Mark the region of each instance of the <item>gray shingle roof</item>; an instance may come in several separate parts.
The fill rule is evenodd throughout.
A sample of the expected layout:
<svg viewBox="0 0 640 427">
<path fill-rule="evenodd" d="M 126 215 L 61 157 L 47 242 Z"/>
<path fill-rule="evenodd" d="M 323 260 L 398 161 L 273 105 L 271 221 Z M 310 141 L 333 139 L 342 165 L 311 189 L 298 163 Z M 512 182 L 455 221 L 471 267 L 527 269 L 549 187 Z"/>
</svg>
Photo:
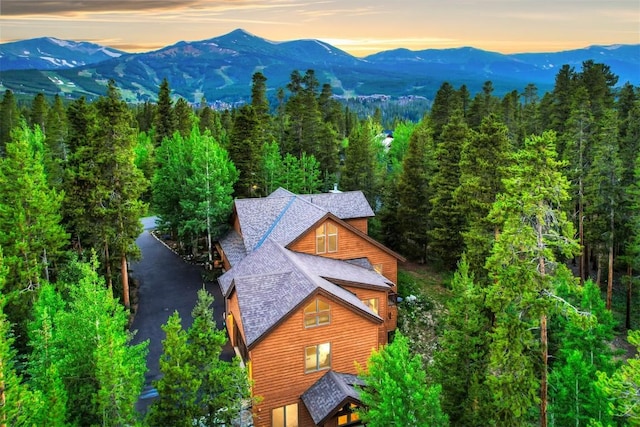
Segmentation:
<svg viewBox="0 0 640 427">
<path fill-rule="evenodd" d="M 320 274 L 322 270 L 318 265 L 334 268 L 336 264 L 348 265 L 348 269 L 339 269 L 350 279 L 356 279 L 356 269 L 360 272 L 365 283 L 376 286 L 387 286 L 374 281 L 369 270 L 334 260 L 334 264 L 324 263 L 325 258 L 311 255 L 302 256 L 285 248 L 273 239 L 268 239 L 260 246 L 218 279 L 223 295 L 228 298 L 232 286 L 237 293 L 241 319 L 244 328 L 246 344 L 250 347 L 278 322 L 289 314 L 311 295 L 321 290 L 363 313 L 381 321 L 382 319 L 372 311 L 353 294 L 323 278 Z M 327 275 L 337 275 L 333 272 L 323 272 Z"/>
<path fill-rule="evenodd" d="M 391 281 L 374 270 L 352 263 L 345 261 L 295 252 L 294 254 L 302 263 L 306 265 L 309 272 L 331 281 L 333 279 L 343 282 L 349 282 L 358 283 L 387 290 L 394 284 Z"/>
<path fill-rule="evenodd" d="M 328 417 L 340 410 L 347 402 L 352 401 L 359 402 L 359 393 L 355 386 L 364 387 L 365 383 L 355 375 L 338 373 L 330 370 L 308 389 L 303 394 L 301 398 L 312 417 L 315 424 L 320 425 L 326 422 Z"/>
<path fill-rule="evenodd" d="M 219 243 L 223 250 L 230 264 L 234 265 L 242 260 L 246 255 L 246 251 L 242 237 L 232 228 L 221 240 L 220 238 Z"/>
<path fill-rule="evenodd" d="M 326 193 L 310 195 L 296 195 L 284 189 L 280 188 L 267 197 L 259 198 L 237 199 L 235 205 L 246 253 L 253 251 L 268 238 L 272 238 L 285 246 L 297 238 L 325 215 L 331 213 L 340 219 L 361 218 L 375 216 L 362 192 L 356 191 L 341 193 Z"/>
<path fill-rule="evenodd" d="M 361 191 L 348 191 L 350 192 L 326 193 L 307 195 L 300 195 L 299 197 L 303 198 L 313 204 L 319 206 L 332 213 L 339 218 L 344 219 L 373 217 L 374 213 L 364 195 Z"/>
</svg>

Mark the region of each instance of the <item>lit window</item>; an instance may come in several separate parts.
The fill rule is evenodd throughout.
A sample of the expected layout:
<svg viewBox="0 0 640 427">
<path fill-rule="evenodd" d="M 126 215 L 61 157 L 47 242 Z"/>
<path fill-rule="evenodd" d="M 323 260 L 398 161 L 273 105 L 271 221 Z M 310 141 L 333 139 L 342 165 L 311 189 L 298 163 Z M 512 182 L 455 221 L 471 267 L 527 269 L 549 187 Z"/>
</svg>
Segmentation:
<svg viewBox="0 0 640 427">
<path fill-rule="evenodd" d="M 378 273 L 382 275 L 383 269 L 383 264 L 376 264 L 374 265 L 373 266 L 374 270 Z"/>
<path fill-rule="evenodd" d="M 304 319 L 305 327 L 313 327 L 318 326 L 325 325 L 330 323 L 330 307 L 328 303 L 323 301 L 319 299 L 316 299 L 304 308 Z"/>
<path fill-rule="evenodd" d="M 372 310 L 375 314 L 379 314 L 379 302 L 378 298 L 372 298 L 368 299 L 362 300 L 363 303 Z"/>
<path fill-rule="evenodd" d="M 298 427 L 298 407 L 297 403 L 288 405 L 274 409 L 272 411 L 272 427 Z"/>
<path fill-rule="evenodd" d="M 305 348 L 305 372 L 307 373 L 330 368 L 331 366 L 331 346 L 329 342 L 317 345 L 308 347 Z"/>
<path fill-rule="evenodd" d="M 338 229 L 336 225 L 332 223 L 326 223 L 316 228 L 316 253 L 319 254 L 330 252 L 328 253 L 338 252 Z"/>
<path fill-rule="evenodd" d="M 350 426 L 354 423 L 360 420 L 359 416 L 357 412 L 355 412 L 357 409 L 357 405 L 349 404 L 342 409 L 338 414 L 338 426 Z"/>
</svg>

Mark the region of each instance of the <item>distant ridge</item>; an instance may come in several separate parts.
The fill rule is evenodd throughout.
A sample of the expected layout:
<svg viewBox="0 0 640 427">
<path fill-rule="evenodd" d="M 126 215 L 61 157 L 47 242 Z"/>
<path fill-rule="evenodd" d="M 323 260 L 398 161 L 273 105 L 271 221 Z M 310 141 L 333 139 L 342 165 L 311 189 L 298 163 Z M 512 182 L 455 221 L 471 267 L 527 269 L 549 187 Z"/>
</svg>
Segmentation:
<svg viewBox="0 0 640 427">
<path fill-rule="evenodd" d="M 183 41 L 153 51 L 131 54 L 91 43 L 42 38 L 0 44 L 0 90 L 10 89 L 17 93 L 28 95 L 40 92 L 50 95 L 58 93 L 71 98 L 86 96 L 91 99 L 103 94 L 109 78 L 115 80 L 128 103 L 155 100 L 160 82 L 167 77 L 174 94 L 197 104 L 203 96 L 208 100 L 232 103 L 249 101 L 252 75 L 259 70 L 267 77 L 268 95 L 273 98 L 278 89 L 286 86 L 294 69 L 302 74 L 312 68 L 321 84 L 329 82 L 335 95 L 347 98 L 357 96 L 424 97 L 430 99 L 445 80 L 457 87 L 463 84 L 473 93 L 480 91 L 485 81 L 492 81 L 496 95 L 523 89 L 531 83 L 538 87 L 540 94 L 552 88 L 558 71 L 565 63 L 579 70 L 585 60 L 606 63 L 619 78 L 619 83 L 640 84 L 640 45 L 595 46 L 562 52 L 505 54 L 466 47 L 447 49 L 429 49 L 414 51 L 402 48 L 385 51 L 359 58 L 322 41 L 311 39 L 273 42 L 239 29 L 227 34 L 200 41 Z"/>
</svg>

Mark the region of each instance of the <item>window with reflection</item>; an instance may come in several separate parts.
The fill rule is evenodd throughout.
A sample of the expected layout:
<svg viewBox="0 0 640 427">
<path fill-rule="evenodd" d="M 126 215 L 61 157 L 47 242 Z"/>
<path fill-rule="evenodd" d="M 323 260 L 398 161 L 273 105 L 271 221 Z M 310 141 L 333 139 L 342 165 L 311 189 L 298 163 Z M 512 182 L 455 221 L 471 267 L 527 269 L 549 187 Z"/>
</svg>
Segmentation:
<svg viewBox="0 0 640 427">
<path fill-rule="evenodd" d="M 331 253 L 338 251 L 338 229 L 336 225 L 330 222 L 326 222 L 328 223 L 323 224 L 316 228 L 316 254 Z"/>
<path fill-rule="evenodd" d="M 295 404 L 287 405 L 282 407 L 276 408 L 272 410 L 272 427 L 298 427 L 298 407 L 297 403 L 293 403 Z"/>
<path fill-rule="evenodd" d="M 304 308 L 304 323 L 306 328 L 319 326 L 326 325 L 330 323 L 330 305 L 326 302 L 319 299 L 316 299 L 313 301 Z"/>
<path fill-rule="evenodd" d="M 379 314 L 379 299 L 377 298 L 368 298 L 370 299 L 366 299 L 362 300 L 363 303 L 372 310 L 375 314 Z"/>
<path fill-rule="evenodd" d="M 331 368 L 331 343 L 324 343 L 305 348 L 305 373 L 313 372 Z"/>
</svg>

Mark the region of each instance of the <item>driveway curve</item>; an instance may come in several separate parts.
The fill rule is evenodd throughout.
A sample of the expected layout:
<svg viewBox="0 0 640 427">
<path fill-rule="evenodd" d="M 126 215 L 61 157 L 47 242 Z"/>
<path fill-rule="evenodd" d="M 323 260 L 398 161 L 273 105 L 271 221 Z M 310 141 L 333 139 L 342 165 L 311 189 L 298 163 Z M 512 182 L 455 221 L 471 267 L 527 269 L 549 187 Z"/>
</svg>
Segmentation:
<svg viewBox="0 0 640 427">
<path fill-rule="evenodd" d="M 143 218 L 144 232 L 135 240 L 141 251 L 142 256 L 140 260 L 131 264 L 132 277 L 139 282 L 138 299 L 138 308 L 131 329 L 135 333 L 133 344 L 149 339 L 147 362 L 148 371 L 145 376 L 145 389 L 138 404 L 138 410 L 144 413 L 151 399 L 157 395 L 151 383 L 160 378 L 159 359 L 162 353 L 162 344 L 165 334 L 161 327 L 175 310 L 179 313 L 184 329 L 188 328 L 192 322 L 191 312 L 197 301 L 197 291 L 205 287 L 214 297 L 213 310 L 218 329 L 223 329 L 224 311 L 224 301 L 217 283 L 205 282 L 203 278 L 204 267 L 188 263 L 150 233 L 155 227 L 156 217 Z M 234 353 L 228 344 L 221 355 L 223 359 L 230 360 Z"/>
</svg>

